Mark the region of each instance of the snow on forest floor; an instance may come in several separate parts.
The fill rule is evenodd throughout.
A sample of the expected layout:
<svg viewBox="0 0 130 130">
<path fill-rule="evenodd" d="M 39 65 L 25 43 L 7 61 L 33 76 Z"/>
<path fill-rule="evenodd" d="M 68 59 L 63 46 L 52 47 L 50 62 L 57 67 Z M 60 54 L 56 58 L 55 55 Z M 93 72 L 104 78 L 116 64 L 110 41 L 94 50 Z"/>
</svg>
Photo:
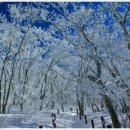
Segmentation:
<svg viewBox="0 0 130 130">
<path fill-rule="evenodd" d="M 91 128 L 91 119 L 93 119 L 96 128 L 102 128 L 100 116 L 101 117 L 102 115 L 107 123 L 105 124 L 111 124 L 111 120 L 109 114 L 106 114 L 106 112 L 102 112 L 92 113 L 92 111 L 90 110 L 86 112 L 87 117 L 88 121 L 88 124 L 85 124 L 85 119 L 83 118 L 80 120 L 76 113 L 76 111 L 71 111 L 61 112 L 58 114 L 57 115 L 57 111 L 46 111 L 38 112 L 34 114 L 1 114 L 0 116 L 0 120 L 1 124 L 0 127 L 3 128 L 38 128 L 39 125 L 41 125 L 46 128 L 52 128 L 52 119 L 51 114 L 52 112 L 56 113 L 56 124 L 57 128 Z"/>
<path fill-rule="evenodd" d="M 88 121 L 88 124 L 85 124 L 85 119 L 83 118 L 80 120 L 76 113 L 76 111 L 72 111 L 60 112 L 58 115 L 57 112 L 56 111 L 52 111 L 48 112 L 49 111 L 38 112 L 35 114 L 1 114 L 0 116 L 0 120 L 1 124 L 0 127 L 3 128 L 38 128 L 39 125 L 43 125 L 43 127 L 47 128 L 51 128 L 53 127 L 52 124 L 51 112 L 52 112 L 56 113 L 56 122 L 57 128 L 91 128 L 91 119 L 94 119 L 95 126 L 96 128 L 100 128 L 102 127 L 100 118 L 102 115 L 105 119 L 105 121 L 110 122 L 110 118 L 108 114 L 106 114 L 103 112 L 92 113 L 91 111 L 92 110 L 86 112 L 86 113 Z"/>
</svg>

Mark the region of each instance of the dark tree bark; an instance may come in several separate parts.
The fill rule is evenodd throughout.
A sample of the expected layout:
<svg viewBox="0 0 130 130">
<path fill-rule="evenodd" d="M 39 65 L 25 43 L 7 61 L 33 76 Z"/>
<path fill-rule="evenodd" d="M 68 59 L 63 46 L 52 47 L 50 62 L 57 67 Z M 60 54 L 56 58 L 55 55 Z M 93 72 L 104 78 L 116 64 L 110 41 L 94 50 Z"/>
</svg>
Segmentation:
<svg viewBox="0 0 130 130">
<path fill-rule="evenodd" d="M 77 93 L 77 99 L 79 110 L 79 114 L 80 116 L 84 116 L 84 99 L 83 101 L 84 96 L 83 98 L 82 96 L 80 101 L 79 97 Z"/>
<path fill-rule="evenodd" d="M 107 107 L 110 114 L 113 125 L 114 128 L 121 128 L 121 125 L 118 119 L 118 117 L 115 111 L 112 103 L 110 98 L 106 95 L 104 96 L 104 100 L 105 102 Z"/>
</svg>

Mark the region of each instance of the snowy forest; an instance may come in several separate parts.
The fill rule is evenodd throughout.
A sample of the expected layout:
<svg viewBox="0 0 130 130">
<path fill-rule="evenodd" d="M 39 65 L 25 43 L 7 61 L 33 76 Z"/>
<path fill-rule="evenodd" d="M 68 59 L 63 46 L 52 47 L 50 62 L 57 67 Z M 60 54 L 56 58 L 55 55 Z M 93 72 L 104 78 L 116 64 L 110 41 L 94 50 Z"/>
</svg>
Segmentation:
<svg viewBox="0 0 130 130">
<path fill-rule="evenodd" d="M 0 122 L 0 128 L 82 128 L 130 128 L 130 42 L 130 2 L 78 2 L 20 2 L 1 2 L 0 5 Z"/>
</svg>

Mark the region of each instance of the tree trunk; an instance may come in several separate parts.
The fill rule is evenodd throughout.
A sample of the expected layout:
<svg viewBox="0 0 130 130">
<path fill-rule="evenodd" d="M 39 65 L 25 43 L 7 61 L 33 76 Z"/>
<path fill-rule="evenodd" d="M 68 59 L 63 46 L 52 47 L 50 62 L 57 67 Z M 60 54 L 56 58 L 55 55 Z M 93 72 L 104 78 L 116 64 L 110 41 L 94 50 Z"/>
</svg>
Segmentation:
<svg viewBox="0 0 130 130">
<path fill-rule="evenodd" d="M 23 102 L 22 104 L 21 102 L 20 107 L 21 113 L 23 110 Z"/>
<path fill-rule="evenodd" d="M 123 104 L 121 104 L 123 112 L 126 112 L 130 123 L 130 118 L 129 109 L 123 97 L 122 100 Z"/>
<path fill-rule="evenodd" d="M 2 86 L 1 88 L 1 79 L 0 82 L 0 112 L 1 114 L 1 109 L 2 105 L 1 107 L 2 103 L 1 102 L 2 99 L 1 96 L 2 98 L 1 94 L 2 96 L 1 92 L 2 94 L 1 90 Z"/>
<path fill-rule="evenodd" d="M 115 111 L 112 103 L 110 98 L 106 95 L 105 94 L 104 98 L 106 105 L 110 114 L 113 125 L 114 128 L 121 128 L 121 125 L 118 119 L 117 113 Z"/>
<path fill-rule="evenodd" d="M 84 104 L 82 100 L 80 101 L 78 98 L 78 102 L 79 112 L 80 116 L 84 116 Z"/>
<path fill-rule="evenodd" d="M 84 104 L 85 103 L 81 102 L 80 109 L 80 116 L 84 116 Z"/>
<path fill-rule="evenodd" d="M 2 105 L 2 114 L 5 114 L 6 108 L 6 106 L 4 105 Z"/>
<path fill-rule="evenodd" d="M 62 112 L 64 112 L 64 107 L 62 103 L 61 106 Z"/>
</svg>

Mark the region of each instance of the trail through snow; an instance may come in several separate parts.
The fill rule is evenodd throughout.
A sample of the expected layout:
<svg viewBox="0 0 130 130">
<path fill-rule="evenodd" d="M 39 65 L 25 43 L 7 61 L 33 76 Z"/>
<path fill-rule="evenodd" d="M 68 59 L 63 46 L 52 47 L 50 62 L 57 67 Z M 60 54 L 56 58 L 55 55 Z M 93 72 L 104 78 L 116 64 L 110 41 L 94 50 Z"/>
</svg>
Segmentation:
<svg viewBox="0 0 130 130">
<path fill-rule="evenodd" d="M 93 112 L 90 110 L 89 109 L 86 113 L 88 122 L 88 124 L 85 123 L 85 119 L 83 117 L 80 121 L 78 114 L 77 116 L 76 111 L 70 111 L 60 112 L 58 115 L 56 111 L 49 111 L 45 110 L 47 111 L 40 112 L 33 114 L 6 114 L 0 115 L 1 126 L 0 127 L 3 128 L 38 128 L 40 124 L 41 125 L 46 128 L 53 128 L 52 123 L 51 113 L 53 112 L 56 113 L 56 124 L 57 128 L 91 128 L 91 119 L 93 119 L 96 128 L 102 128 L 101 121 L 100 117 L 102 116 L 104 117 L 107 124 L 111 123 L 110 116 L 104 112 L 91 113 Z"/>
</svg>

